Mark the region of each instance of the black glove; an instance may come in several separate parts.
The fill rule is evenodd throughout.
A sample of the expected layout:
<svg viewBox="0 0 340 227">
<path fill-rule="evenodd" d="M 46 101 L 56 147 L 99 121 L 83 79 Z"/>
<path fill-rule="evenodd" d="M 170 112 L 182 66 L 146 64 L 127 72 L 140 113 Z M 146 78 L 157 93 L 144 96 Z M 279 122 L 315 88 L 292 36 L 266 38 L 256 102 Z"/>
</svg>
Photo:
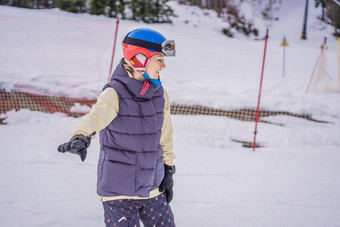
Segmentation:
<svg viewBox="0 0 340 227">
<path fill-rule="evenodd" d="M 163 181 L 162 181 L 160 186 L 159 189 L 160 192 L 165 192 L 165 193 L 167 197 L 167 202 L 170 203 L 173 197 L 173 187 L 174 183 L 173 179 L 173 175 L 176 171 L 175 166 L 171 166 L 165 165 L 164 164 L 165 174 Z"/>
<path fill-rule="evenodd" d="M 58 151 L 63 153 L 68 152 L 79 155 L 82 161 L 84 161 L 86 157 L 87 153 L 87 148 L 89 147 L 91 140 L 92 136 L 96 134 L 95 133 L 94 131 L 91 135 L 87 136 L 81 135 L 83 134 L 78 134 L 72 137 L 69 142 L 62 144 L 58 146 Z"/>
</svg>

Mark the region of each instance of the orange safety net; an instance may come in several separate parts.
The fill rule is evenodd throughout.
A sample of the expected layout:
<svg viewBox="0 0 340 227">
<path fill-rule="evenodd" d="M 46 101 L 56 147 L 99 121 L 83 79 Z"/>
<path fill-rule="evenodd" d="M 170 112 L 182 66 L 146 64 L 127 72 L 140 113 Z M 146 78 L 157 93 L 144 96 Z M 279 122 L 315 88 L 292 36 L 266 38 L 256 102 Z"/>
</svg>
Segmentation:
<svg viewBox="0 0 340 227">
<path fill-rule="evenodd" d="M 73 116 L 78 117 L 84 114 L 79 113 L 75 113 L 70 111 L 71 107 L 78 103 L 82 105 L 86 105 L 90 107 L 97 101 L 95 100 L 90 100 L 73 98 L 59 97 L 51 96 L 47 96 L 32 94 L 24 92 L 13 91 L 7 92 L 3 90 L 0 93 L 0 101 L 1 99 L 0 108 L 0 113 L 5 113 L 13 109 L 17 110 L 22 109 L 29 109 L 34 111 L 38 111 L 50 113 L 59 112 L 65 113 L 69 116 Z"/>
<path fill-rule="evenodd" d="M 71 107 L 78 103 L 90 107 L 97 101 L 92 99 L 92 100 L 73 98 L 39 95 L 16 91 L 10 91 L 0 90 L 0 113 L 5 113 L 13 109 L 17 110 L 25 108 L 34 111 L 38 111 L 50 113 L 59 112 L 65 113 L 69 116 L 73 116 L 78 117 L 84 115 L 84 113 L 74 112 L 71 111 Z M 173 104 L 171 106 L 171 114 L 195 115 L 197 114 L 201 115 L 222 116 L 228 117 L 244 121 L 255 121 L 256 111 L 251 109 L 231 110 L 223 110 L 202 106 L 193 106 Z M 314 119 L 308 114 L 296 114 L 285 111 L 268 111 L 262 110 L 258 113 L 260 118 L 269 116 L 284 115 L 301 118 L 312 121 L 321 123 L 325 123 L 327 122 Z M 261 119 L 260 122 L 267 123 L 272 123 Z"/>
</svg>

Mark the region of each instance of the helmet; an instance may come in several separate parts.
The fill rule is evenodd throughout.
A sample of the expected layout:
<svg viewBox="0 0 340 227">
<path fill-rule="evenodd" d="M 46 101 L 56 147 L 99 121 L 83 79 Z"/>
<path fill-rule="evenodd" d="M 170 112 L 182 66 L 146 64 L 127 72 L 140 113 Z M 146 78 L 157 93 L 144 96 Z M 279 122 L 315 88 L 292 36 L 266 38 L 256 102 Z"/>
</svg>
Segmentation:
<svg viewBox="0 0 340 227">
<path fill-rule="evenodd" d="M 156 31 L 151 29 L 145 28 L 138 28 L 128 33 L 125 37 L 122 43 L 123 49 L 123 53 L 124 57 L 129 64 L 134 68 L 141 72 L 144 71 L 151 56 L 161 53 L 166 56 L 175 56 L 175 44 L 173 40 L 167 40 L 163 35 Z"/>
</svg>

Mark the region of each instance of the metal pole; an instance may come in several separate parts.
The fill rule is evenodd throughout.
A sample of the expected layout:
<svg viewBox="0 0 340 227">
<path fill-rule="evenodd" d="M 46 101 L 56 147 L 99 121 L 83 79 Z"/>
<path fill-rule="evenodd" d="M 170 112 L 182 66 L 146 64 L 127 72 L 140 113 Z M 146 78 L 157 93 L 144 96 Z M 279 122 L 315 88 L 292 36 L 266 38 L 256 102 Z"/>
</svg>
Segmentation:
<svg viewBox="0 0 340 227">
<path fill-rule="evenodd" d="M 305 40 L 307 39 L 306 32 L 307 28 L 305 27 L 307 27 L 307 23 L 308 9 L 308 0 L 306 0 L 305 10 L 304 15 L 303 30 L 301 35 L 301 39 Z"/>
<path fill-rule="evenodd" d="M 261 95 L 262 85 L 264 69 L 266 53 L 267 46 L 268 34 L 268 28 L 266 31 L 265 41 L 265 45 L 263 57 L 263 60 L 261 74 L 260 85 L 258 99 L 256 115 L 255 124 L 254 138 L 253 145 L 253 153 L 255 150 L 256 143 L 257 127 L 259 116 L 259 110 Z"/>
<path fill-rule="evenodd" d="M 117 17 L 116 22 L 115 37 L 114 36 L 113 50 L 111 59 L 111 63 L 109 72 L 108 81 L 109 82 L 110 80 L 112 69 L 114 59 L 115 51 L 117 36 L 119 24 L 119 17 Z"/>
<path fill-rule="evenodd" d="M 338 38 L 338 66 L 339 76 L 338 80 L 339 84 L 339 91 L 340 89 L 340 38 Z"/>
<path fill-rule="evenodd" d="M 285 77 L 285 45 L 283 48 L 283 70 L 282 68 L 283 73 L 283 77 Z"/>
<path fill-rule="evenodd" d="M 282 43 L 281 42 L 280 46 L 283 46 L 283 57 L 282 72 L 282 76 L 285 77 L 285 49 L 287 45 L 288 47 L 288 43 L 285 36 L 284 37 Z"/>
</svg>

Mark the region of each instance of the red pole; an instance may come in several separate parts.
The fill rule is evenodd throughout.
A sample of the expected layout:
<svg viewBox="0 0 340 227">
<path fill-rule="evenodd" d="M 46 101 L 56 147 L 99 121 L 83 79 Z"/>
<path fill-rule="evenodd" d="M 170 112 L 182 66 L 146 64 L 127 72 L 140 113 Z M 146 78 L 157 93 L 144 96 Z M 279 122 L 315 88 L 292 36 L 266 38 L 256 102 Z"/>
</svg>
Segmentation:
<svg viewBox="0 0 340 227">
<path fill-rule="evenodd" d="M 108 81 L 109 83 L 110 80 L 112 69 L 114 57 L 116 44 L 118 30 L 119 22 L 119 17 L 117 17 L 116 22 L 115 36 L 114 39 L 113 50 L 112 55 L 110 68 L 109 72 Z"/>
<path fill-rule="evenodd" d="M 266 31 L 265 41 L 265 45 L 263 57 L 263 60 L 261 73 L 260 86 L 259 90 L 258 101 L 256 115 L 255 129 L 254 133 L 253 150 L 254 152 L 255 150 L 256 141 L 257 127 L 259 116 L 259 110 L 261 94 L 262 86 L 263 77 L 265 61 L 267 45 L 268 35 L 268 28 Z"/>
</svg>

